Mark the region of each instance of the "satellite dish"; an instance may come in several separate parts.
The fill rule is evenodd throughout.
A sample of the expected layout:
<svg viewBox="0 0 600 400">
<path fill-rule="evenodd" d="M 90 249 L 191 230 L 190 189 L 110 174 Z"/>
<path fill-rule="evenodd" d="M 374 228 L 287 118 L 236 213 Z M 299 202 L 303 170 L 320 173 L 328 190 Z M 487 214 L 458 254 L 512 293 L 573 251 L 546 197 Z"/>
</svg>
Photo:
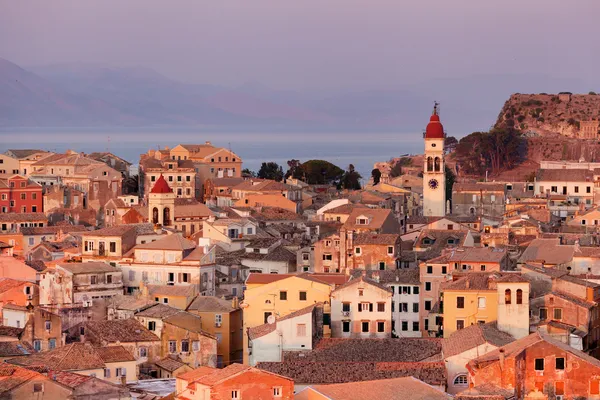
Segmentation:
<svg viewBox="0 0 600 400">
<path fill-rule="evenodd" d="M 267 323 L 270 324 L 274 324 L 276 320 L 274 315 L 269 315 L 267 319 Z"/>
<path fill-rule="evenodd" d="M 240 302 L 240 307 L 243 309 L 247 308 L 249 305 L 248 303 L 242 302 L 241 304 Z"/>
</svg>

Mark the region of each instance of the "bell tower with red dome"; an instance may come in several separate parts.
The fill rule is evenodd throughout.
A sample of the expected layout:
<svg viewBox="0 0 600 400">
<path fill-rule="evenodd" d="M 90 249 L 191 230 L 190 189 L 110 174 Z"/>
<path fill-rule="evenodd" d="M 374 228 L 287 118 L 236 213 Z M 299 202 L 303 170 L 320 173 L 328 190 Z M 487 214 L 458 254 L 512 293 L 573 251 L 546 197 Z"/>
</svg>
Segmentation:
<svg viewBox="0 0 600 400">
<path fill-rule="evenodd" d="M 445 216 L 446 203 L 445 194 L 445 170 L 444 149 L 445 133 L 439 117 L 439 104 L 436 102 L 424 135 L 425 148 L 424 155 L 423 190 L 423 216 L 441 217 Z"/>
<path fill-rule="evenodd" d="M 148 210 L 149 222 L 164 226 L 172 226 L 175 213 L 175 194 L 166 181 L 162 174 L 158 178 L 148 196 Z"/>
</svg>

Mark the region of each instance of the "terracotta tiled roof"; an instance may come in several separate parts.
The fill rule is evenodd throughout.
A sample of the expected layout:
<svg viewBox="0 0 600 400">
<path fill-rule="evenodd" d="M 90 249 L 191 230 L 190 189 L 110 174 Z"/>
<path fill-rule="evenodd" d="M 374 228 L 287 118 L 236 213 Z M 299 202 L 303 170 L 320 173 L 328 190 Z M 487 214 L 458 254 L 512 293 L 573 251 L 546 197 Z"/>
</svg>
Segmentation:
<svg viewBox="0 0 600 400">
<path fill-rule="evenodd" d="M 28 342 L 14 341 L 0 341 L 0 357 L 6 358 L 7 357 L 11 357 L 28 356 L 36 353 L 34 349 Z"/>
<path fill-rule="evenodd" d="M 442 283 L 442 291 L 455 290 L 470 290 L 477 291 L 496 290 L 496 282 L 528 282 L 528 280 L 524 278 L 518 273 L 512 273 L 508 272 L 504 273 L 494 272 L 469 272 L 456 280 Z"/>
<path fill-rule="evenodd" d="M 5 222 L 30 222 L 41 221 L 45 221 L 48 219 L 44 213 L 0 213 L 0 221 Z"/>
<path fill-rule="evenodd" d="M 135 357 L 123 346 L 108 346 L 104 347 L 95 348 L 95 350 L 101 359 L 106 363 L 120 362 L 127 361 L 135 361 Z"/>
<path fill-rule="evenodd" d="M 136 317 L 143 317 L 152 318 L 163 319 L 180 312 L 180 310 L 161 303 L 162 304 L 157 304 L 147 308 L 135 314 Z"/>
<path fill-rule="evenodd" d="M 274 207 L 264 207 L 259 211 L 251 214 L 255 219 L 259 221 L 287 221 L 291 220 L 293 221 L 302 219 L 302 217 L 296 213 L 285 209 Z"/>
<path fill-rule="evenodd" d="M 346 362 L 350 363 L 369 362 L 419 362 L 436 358 L 441 360 L 442 350 L 442 339 L 436 338 L 408 338 L 386 339 L 359 339 L 325 338 L 319 341 L 313 351 L 306 353 L 302 356 L 294 353 L 286 353 L 285 359 L 290 361 L 333 362 Z"/>
<path fill-rule="evenodd" d="M 95 348 L 86 343 L 74 343 L 57 348 L 45 352 L 37 353 L 27 357 L 20 357 L 6 361 L 13 364 L 31 367 L 31 366 L 46 367 L 53 370 L 60 371 L 71 371 L 97 369 L 101 369 L 105 366 L 104 362 L 97 352 Z"/>
<path fill-rule="evenodd" d="M 154 233 L 154 225 L 150 223 L 143 223 L 139 224 L 131 224 L 119 225 L 88 232 L 87 232 L 81 236 L 88 237 L 93 237 L 97 236 L 110 237 L 110 236 L 121 237 L 129 233 L 136 235 L 136 236 L 141 235 L 150 234 Z"/>
<path fill-rule="evenodd" d="M 170 357 L 167 357 L 155 362 L 156 365 L 160 368 L 170 372 L 173 372 L 182 367 L 188 365 L 181 361 Z"/>
<path fill-rule="evenodd" d="M 0 393 L 3 394 L 9 392 L 15 388 L 22 385 L 26 382 L 32 379 L 43 380 L 41 381 L 48 379 L 40 373 L 31 370 L 12 365 L 0 365 Z"/>
<path fill-rule="evenodd" d="M 195 369 L 191 371 L 186 372 L 178 376 L 178 378 L 186 381 L 189 383 L 200 377 L 210 374 L 211 374 L 217 370 L 217 368 L 210 367 L 206 366 L 202 366 L 200 367 Z"/>
<path fill-rule="evenodd" d="M 197 247 L 195 242 L 187 239 L 178 234 L 170 234 L 172 235 L 167 235 L 162 238 L 155 241 L 150 242 L 143 244 L 138 245 L 134 248 L 136 249 L 163 250 L 178 251 L 183 251 L 195 249 Z"/>
<path fill-rule="evenodd" d="M 358 229 L 365 229 L 370 230 L 381 229 L 384 223 L 387 219 L 392 213 L 392 211 L 388 209 L 378 209 L 362 208 L 358 208 L 353 210 L 350 214 L 347 220 L 344 224 L 343 227 L 349 230 Z M 357 225 L 355 220 L 361 216 L 365 216 L 371 221 L 366 225 Z"/>
<path fill-rule="evenodd" d="M 18 328 L 9 326 L 5 326 L 3 325 L 1 326 L 0 327 L 0 336 L 5 336 L 18 338 L 22 333 L 24 329 L 25 328 Z M 7 304 L 2 307 L 5 309 L 13 309 L 11 304 Z"/>
<path fill-rule="evenodd" d="M 250 340 L 254 340 L 264 336 L 270 333 L 275 331 L 277 326 L 276 323 L 264 323 L 266 324 L 259 325 L 248 329 L 248 336 Z"/>
<path fill-rule="evenodd" d="M 559 291 L 552 291 L 551 293 L 546 295 L 546 297 L 549 296 L 554 295 L 579 306 L 584 307 L 589 309 L 593 308 L 596 304 L 595 302 L 591 302 L 581 298 L 573 296 L 573 295 Z"/>
<path fill-rule="evenodd" d="M 74 389 L 83 384 L 93 379 L 93 377 L 74 373 L 61 371 L 49 371 L 48 375 L 52 380 L 72 389 Z"/>
<path fill-rule="evenodd" d="M 353 279 L 349 280 L 349 281 L 342 285 L 337 287 L 336 289 L 332 291 L 332 295 L 335 293 L 348 287 L 356 285 L 360 283 L 364 283 L 378 288 L 387 292 L 392 293 L 391 289 L 383 284 L 375 281 L 371 279 L 365 277 L 361 275 L 360 277 Z"/>
<path fill-rule="evenodd" d="M 19 230 L 24 234 L 22 235 L 50 235 L 58 233 L 59 231 L 65 233 L 65 234 L 73 232 L 84 232 L 88 230 L 85 226 L 81 225 L 63 225 L 61 226 L 56 226 L 34 227 L 24 227 Z"/>
<path fill-rule="evenodd" d="M 242 364 L 234 363 L 222 369 L 213 369 L 211 373 L 206 374 L 196 377 L 193 381 L 208 386 L 212 386 L 218 383 L 231 377 L 247 370 L 251 369 L 252 367 Z M 207 372 L 209 370 L 204 370 Z"/>
<path fill-rule="evenodd" d="M 272 274 L 250 273 L 246 281 L 247 284 L 266 284 L 285 279 L 292 277 L 298 277 L 304 279 L 308 279 L 332 285 L 339 285 L 345 283 L 349 278 L 343 274 L 309 274 L 305 273 L 301 274 Z"/>
<path fill-rule="evenodd" d="M 18 159 L 22 159 L 38 153 L 47 153 L 48 155 L 52 154 L 45 150 L 31 149 L 9 149 L 11 150 L 6 151 L 11 153 Z"/>
<path fill-rule="evenodd" d="M 213 296 L 197 296 L 190 304 L 187 309 L 187 310 L 203 312 L 228 313 L 240 308 L 233 308 L 231 301 L 226 300 Z"/>
<path fill-rule="evenodd" d="M 593 171 L 585 169 L 539 169 L 536 173 L 536 181 L 550 181 L 573 182 L 588 182 L 593 183 Z"/>
<path fill-rule="evenodd" d="M 73 274 L 82 274 L 97 273 L 112 272 L 117 273 L 121 270 L 108 264 L 103 262 L 86 262 L 84 263 L 62 263 L 57 265 Z"/>
<path fill-rule="evenodd" d="M 199 202 L 194 199 L 177 198 L 175 201 L 174 217 L 175 219 L 192 217 L 197 218 L 207 218 L 215 214 L 204 204 Z"/>
<path fill-rule="evenodd" d="M 300 361 L 285 361 L 283 362 L 261 362 L 256 365 L 259 369 L 267 371 L 293 379 L 296 384 L 332 384 L 407 377 L 411 376 L 431 385 L 446 385 L 447 374 L 444 362 L 348 362 L 328 361 L 316 362 L 310 361 L 306 362 Z"/>
<path fill-rule="evenodd" d="M 397 234 L 386 234 L 364 233 L 359 233 L 353 236 L 353 245 L 382 245 L 393 246 L 399 243 L 401 235 Z"/>
<path fill-rule="evenodd" d="M 187 285 L 147 285 L 150 296 L 162 296 L 185 297 L 191 297 L 195 296 L 198 291 L 197 285 L 189 284 Z"/>
<path fill-rule="evenodd" d="M 443 339 L 442 345 L 444 358 L 447 358 L 459 354 L 477 347 L 486 343 L 499 347 L 503 346 L 516 340 L 509 334 L 498 330 L 496 321 L 483 324 L 476 324 L 452 333 L 448 338 Z"/>
<path fill-rule="evenodd" d="M 352 276 L 357 277 L 363 274 L 367 277 L 372 280 L 374 275 L 379 275 L 379 283 L 384 284 L 407 284 L 420 285 L 420 271 L 416 268 L 411 268 L 409 269 L 385 270 L 381 271 L 375 270 L 356 270 L 352 272 Z"/>
<path fill-rule="evenodd" d="M 97 321 L 84 323 L 86 332 L 91 331 L 97 337 L 110 343 L 118 342 L 133 342 L 156 341 L 160 340 L 156 335 L 145 328 L 141 323 L 134 319 L 128 319 L 124 320 Z"/>
<path fill-rule="evenodd" d="M 413 377 L 396 378 L 336 384 L 322 385 L 313 385 L 295 395 L 297 399 L 304 391 L 311 390 L 319 393 L 328 399 L 335 400 L 346 400 L 367 399 L 372 398 L 375 392 L 378 400 L 397 400 L 401 399 L 420 400 L 447 400 L 453 397 Z"/>
<path fill-rule="evenodd" d="M 451 251 L 450 255 L 448 259 L 451 262 L 491 262 L 500 263 L 507 255 L 507 251 L 503 248 L 481 247 L 462 247 Z"/>
<path fill-rule="evenodd" d="M 367 208 L 366 206 L 361 204 L 347 203 L 331 209 L 324 211 L 323 214 L 343 214 L 350 215 L 354 209 L 358 208 L 363 209 Z"/>
<path fill-rule="evenodd" d="M 570 262 L 572 260 L 574 253 L 574 246 L 570 245 L 560 245 L 560 239 L 556 238 L 548 239 L 539 238 L 532 241 L 531 243 L 523 253 L 517 262 L 524 263 L 529 261 L 544 260 L 546 264 L 562 264 Z"/>
<path fill-rule="evenodd" d="M 214 338 L 214 336 L 207 332 L 201 329 L 201 318 L 198 316 L 185 311 L 180 311 L 179 313 L 175 314 L 163 319 L 163 322 L 173 325 L 190 332 L 199 333 L 205 336 L 209 337 Z"/>
<path fill-rule="evenodd" d="M 23 285 L 32 285 L 32 283 L 27 281 L 18 280 L 10 278 L 0 278 L 0 293 L 3 293 L 15 288 L 19 287 Z"/>
</svg>

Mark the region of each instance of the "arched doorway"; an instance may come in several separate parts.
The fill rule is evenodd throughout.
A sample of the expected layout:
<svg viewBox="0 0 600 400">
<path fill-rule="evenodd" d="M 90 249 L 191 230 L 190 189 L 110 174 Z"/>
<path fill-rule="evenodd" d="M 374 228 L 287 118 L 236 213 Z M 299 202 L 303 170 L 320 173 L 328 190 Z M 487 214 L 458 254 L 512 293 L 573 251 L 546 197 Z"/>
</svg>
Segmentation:
<svg viewBox="0 0 600 400">
<path fill-rule="evenodd" d="M 152 220 L 154 224 L 158 224 L 159 222 L 159 212 L 157 208 L 155 206 L 153 209 L 152 216 Z"/>
</svg>

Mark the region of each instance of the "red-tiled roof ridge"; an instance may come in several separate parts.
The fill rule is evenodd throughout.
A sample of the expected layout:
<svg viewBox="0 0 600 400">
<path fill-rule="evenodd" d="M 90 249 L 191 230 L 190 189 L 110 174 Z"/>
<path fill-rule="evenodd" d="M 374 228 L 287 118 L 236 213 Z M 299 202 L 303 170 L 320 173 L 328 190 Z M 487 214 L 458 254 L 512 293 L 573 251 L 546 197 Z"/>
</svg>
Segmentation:
<svg viewBox="0 0 600 400">
<path fill-rule="evenodd" d="M 359 283 L 362 282 L 376 287 L 387 292 L 392 293 L 392 289 L 372 279 L 366 278 L 365 276 L 361 275 L 361 276 L 357 278 L 351 279 L 343 285 L 339 286 L 334 290 L 331 292 L 333 293 Z"/>
<path fill-rule="evenodd" d="M 451 357 L 476 347 L 485 343 L 489 343 L 498 347 L 502 346 L 515 341 L 515 338 L 509 334 L 499 330 L 496 321 L 492 321 L 485 324 L 477 324 L 469 326 L 467 328 L 459 330 L 453 333 L 447 338 L 443 339 L 442 344 L 443 354 L 445 358 Z"/>
</svg>

